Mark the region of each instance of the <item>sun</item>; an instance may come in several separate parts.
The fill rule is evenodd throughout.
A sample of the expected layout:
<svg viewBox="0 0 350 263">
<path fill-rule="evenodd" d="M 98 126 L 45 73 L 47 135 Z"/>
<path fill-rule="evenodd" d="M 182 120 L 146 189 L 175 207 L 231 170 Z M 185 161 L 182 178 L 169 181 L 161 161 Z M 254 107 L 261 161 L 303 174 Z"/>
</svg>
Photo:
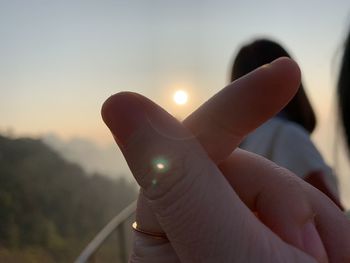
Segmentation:
<svg viewBox="0 0 350 263">
<path fill-rule="evenodd" d="M 176 104 L 181 105 L 186 104 L 188 100 L 188 93 L 186 91 L 182 90 L 177 90 L 174 94 L 173 99 Z"/>
</svg>

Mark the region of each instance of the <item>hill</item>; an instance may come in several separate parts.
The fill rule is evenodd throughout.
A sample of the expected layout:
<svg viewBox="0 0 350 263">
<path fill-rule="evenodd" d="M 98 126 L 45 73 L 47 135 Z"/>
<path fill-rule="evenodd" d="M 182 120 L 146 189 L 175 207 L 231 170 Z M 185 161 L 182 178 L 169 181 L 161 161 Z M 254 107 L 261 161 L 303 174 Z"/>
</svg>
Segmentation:
<svg viewBox="0 0 350 263">
<path fill-rule="evenodd" d="M 123 179 L 114 180 L 98 174 L 89 175 L 78 165 L 65 160 L 40 140 L 27 138 L 13 139 L 0 136 L 0 262 L 27 262 L 39 261 L 52 262 L 71 262 L 91 238 L 114 216 L 123 208 L 136 198 L 136 187 Z"/>
</svg>

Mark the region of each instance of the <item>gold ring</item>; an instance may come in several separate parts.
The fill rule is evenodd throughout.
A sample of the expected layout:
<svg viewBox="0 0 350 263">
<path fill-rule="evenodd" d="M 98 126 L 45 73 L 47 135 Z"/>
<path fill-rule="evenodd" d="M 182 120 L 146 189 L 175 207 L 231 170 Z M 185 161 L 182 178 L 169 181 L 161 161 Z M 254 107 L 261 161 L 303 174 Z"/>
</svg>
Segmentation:
<svg viewBox="0 0 350 263">
<path fill-rule="evenodd" d="M 151 237 L 156 239 L 167 240 L 168 240 L 168 239 L 165 233 L 158 233 L 147 231 L 144 230 L 139 228 L 136 221 L 132 224 L 132 227 L 135 231 Z"/>
</svg>

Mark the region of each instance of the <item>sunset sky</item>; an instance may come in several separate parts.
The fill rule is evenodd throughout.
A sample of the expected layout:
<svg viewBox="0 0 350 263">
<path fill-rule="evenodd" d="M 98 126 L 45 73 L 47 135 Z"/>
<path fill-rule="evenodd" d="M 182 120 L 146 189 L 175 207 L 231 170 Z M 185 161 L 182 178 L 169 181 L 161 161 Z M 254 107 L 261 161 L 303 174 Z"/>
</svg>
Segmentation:
<svg viewBox="0 0 350 263">
<path fill-rule="evenodd" d="M 39 135 L 47 133 L 54 133 L 64 138 L 84 137 L 102 144 L 112 143 L 112 139 L 100 118 L 100 106 L 109 95 L 124 90 L 138 92 L 152 99 L 180 118 L 184 117 L 208 98 L 228 83 L 228 73 L 233 57 L 240 45 L 256 37 L 266 36 L 275 39 L 284 45 L 300 65 L 303 73 L 303 80 L 320 120 L 314 139 L 324 154 L 328 157 L 332 154 L 327 145 L 332 145 L 329 129 L 334 129 L 333 122 L 334 91 L 343 41 L 350 25 L 350 4 L 349 0 L 327 1 L 184 1 L 145 0 L 133 1 L 98 1 L 0 0 L 0 132 L 12 128 L 17 135 Z M 176 105 L 172 99 L 174 92 L 178 89 L 188 90 L 188 104 Z"/>
</svg>

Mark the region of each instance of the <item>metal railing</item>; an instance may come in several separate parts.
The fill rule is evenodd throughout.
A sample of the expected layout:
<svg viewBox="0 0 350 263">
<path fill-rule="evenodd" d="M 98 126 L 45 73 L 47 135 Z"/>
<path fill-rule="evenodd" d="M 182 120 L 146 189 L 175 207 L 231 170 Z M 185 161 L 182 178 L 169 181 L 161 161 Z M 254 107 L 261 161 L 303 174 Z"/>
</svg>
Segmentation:
<svg viewBox="0 0 350 263">
<path fill-rule="evenodd" d="M 74 262 L 77 263 L 84 263 L 89 262 L 89 260 L 93 259 L 95 254 L 107 238 L 118 228 L 119 231 L 118 234 L 120 242 L 120 257 L 122 262 L 126 263 L 128 259 L 127 252 L 127 248 L 125 234 L 125 229 L 124 225 L 126 220 L 134 215 L 136 208 L 136 201 L 132 203 L 124 209 L 107 224 L 92 240 L 86 247 L 79 256 Z"/>
</svg>

